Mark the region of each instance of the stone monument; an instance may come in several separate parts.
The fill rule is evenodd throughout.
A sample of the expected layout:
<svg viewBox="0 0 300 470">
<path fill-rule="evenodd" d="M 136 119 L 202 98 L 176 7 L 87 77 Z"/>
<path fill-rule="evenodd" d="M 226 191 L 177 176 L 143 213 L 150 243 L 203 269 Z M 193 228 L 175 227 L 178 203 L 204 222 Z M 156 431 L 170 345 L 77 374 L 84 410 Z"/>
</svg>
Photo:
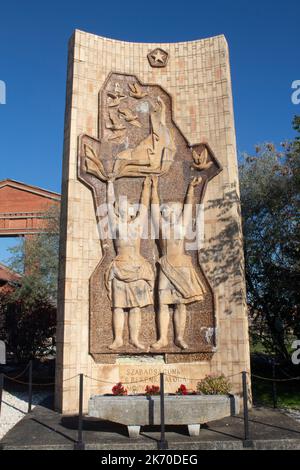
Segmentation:
<svg viewBox="0 0 300 470">
<path fill-rule="evenodd" d="M 158 372 L 166 372 L 166 392 L 174 392 L 182 383 L 195 390 L 197 380 L 208 374 L 223 374 L 231 377 L 234 393 L 241 393 L 241 370 L 249 370 L 248 324 L 246 308 L 236 149 L 228 48 L 223 36 L 188 42 L 161 44 L 132 43 L 104 38 L 76 30 L 70 40 L 65 123 L 62 197 L 61 242 L 58 311 L 56 384 L 56 407 L 64 413 L 74 413 L 78 408 L 78 373 L 85 373 L 84 388 L 85 408 L 91 395 L 109 393 L 114 383 L 123 382 L 131 393 L 144 392 L 145 386 L 158 382 Z"/>
</svg>

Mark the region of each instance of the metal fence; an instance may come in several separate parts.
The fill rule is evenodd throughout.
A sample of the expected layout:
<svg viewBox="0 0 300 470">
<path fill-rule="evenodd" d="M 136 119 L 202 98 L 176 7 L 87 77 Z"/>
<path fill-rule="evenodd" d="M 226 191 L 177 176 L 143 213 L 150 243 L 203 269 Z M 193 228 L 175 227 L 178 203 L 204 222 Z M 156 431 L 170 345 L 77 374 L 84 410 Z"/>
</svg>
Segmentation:
<svg viewBox="0 0 300 470">
<path fill-rule="evenodd" d="M 28 413 L 32 412 L 32 405 L 33 387 L 55 386 L 55 382 L 43 383 L 33 383 L 33 362 L 30 360 L 24 370 L 15 377 L 11 377 L 3 373 L 0 374 L 0 418 L 1 416 L 1 409 L 4 385 L 4 381 L 8 380 L 26 386 L 28 390 Z M 83 426 L 84 421 L 83 406 L 83 400 L 84 380 L 86 379 L 102 383 L 111 384 L 115 385 L 114 383 L 106 380 L 96 379 L 81 373 L 64 380 L 63 382 L 78 378 L 79 382 L 78 426 L 77 435 L 77 440 L 74 445 L 74 450 L 85 450 Z M 249 383 L 248 378 L 250 374 L 246 371 L 242 371 L 237 374 L 226 377 L 229 378 L 239 375 L 241 376 L 243 396 L 243 414 L 244 430 L 243 443 L 244 447 L 252 447 L 251 430 L 249 423 Z M 148 379 L 160 378 L 160 438 L 158 442 L 158 448 L 163 450 L 168 449 L 168 443 L 166 439 L 165 424 L 165 412 L 164 399 L 165 393 L 164 389 L 165 381 L 165 376 L 175 377 L 184 380 L 200 381 L 201 379 L 181 377 L 166 373 L 160 373 Z M 289 377 L 285 379 L 276 378 L 274 372 L 272 378 L 251 374 L 255 378 L 266 381 L 272 381 L 273 401 L 273 407 L 277 408 L 277 396 L 276 383 L 300 380 L 300 377 Z M 136 381 L 123 382 L 122 385 L 144 382 L 144 379 Z M 28 371 L 28 382 L 19 379 Z"/>
</svg>

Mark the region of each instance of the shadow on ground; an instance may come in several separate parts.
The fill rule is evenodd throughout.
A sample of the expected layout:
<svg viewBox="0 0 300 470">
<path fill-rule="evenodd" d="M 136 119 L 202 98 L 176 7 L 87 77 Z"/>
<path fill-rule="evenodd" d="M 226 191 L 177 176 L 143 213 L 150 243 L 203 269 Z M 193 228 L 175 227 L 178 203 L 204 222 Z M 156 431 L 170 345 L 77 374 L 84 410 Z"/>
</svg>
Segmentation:
<svg viewBox="0 0 300 470">
<path fill-rule="evenodd" d="M 37 406 L 32 413 L 26 415 L 0 442 L 2 449 L 73 449 L 78 437 L 78 416 L 63 416 L 44 406 Z M 166 426 L 166 438 L 168 442 L 169 449 L 194 449 L 243 449 L 244 429 L 244 423 L 243 416 L 239 415 L 208 423 L 201 428 L 200 435 L 195 437 L 189 437 L 186 426 Z M 87 449 L 110 450 L 134 449 L 138 450 L 157 449 L 160 438 L 160 426 L 148 426 L 142 427 L 140 437 L 133 439 L 128 437 L 126 426 L 108 421 L 101 421 L 94 418 L 85 417 L 83 424 L 83 439 Z M 300 449 L 300 424 L 280 411 L 263 408 L 254 408 L 250 413 L 250 437 L 253 448 L 266 449 Z"/>
</svg>

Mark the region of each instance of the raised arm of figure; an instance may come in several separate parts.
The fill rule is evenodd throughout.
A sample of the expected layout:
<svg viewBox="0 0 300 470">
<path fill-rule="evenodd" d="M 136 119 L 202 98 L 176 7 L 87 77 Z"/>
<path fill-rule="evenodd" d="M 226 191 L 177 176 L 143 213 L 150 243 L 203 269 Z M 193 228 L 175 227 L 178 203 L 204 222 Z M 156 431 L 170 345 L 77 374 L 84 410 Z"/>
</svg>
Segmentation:
<svg viewBox="0 0 300 470">
<path fill-rule="evenodd" d="M 202 177 L 194 177 L 190 183 L 189 184 L 184 204 L 183 213 L 183 223 L 186 234 L 188 231 L 189 224 L 193 223 L 192 222 L 193 209 L 194 199 L 194 188 L 199 185 L 202 181 Z"/>
<path fill-rule="evenodd" d="M 158 177 L 156 176 L 152 176 L 151 181 L 152 181 L 151 202 L 151 222 L 152 226 L 151 226 L 153 237 L 156 239 L 160 238 L 159 237 L 161 225 L 160 203 L 158 192 Z"/>
<path fill-rule="evenodd" d="M 158 96 L 157 101 L 159 104 L 161 108 L 161 118 L 160 120 L 161 122 L 165 127 L 166 123 L 166 107 L 164 101 L 160 98 L 162 97 Z"/>
<path fill-rule="evenodd" d="M 136 215 L 133 220 L 131 226 L 132 230 L 137 230 L 140 238 L 148 238 L 149 232 L 148 216 L 149 212 L 150 195 L 151 181 L 149 176 L 144 179 L 142 191 L 139 204 L 139 208 Z"/>
<path fill-rule="evenodd" d="M 149 205 L 150 201 L 151 180 L 149 176 L 148 176 L 144 179 L 142 193 L 141 195 L 139 208 L 138 215 L 140 218 L 141 223 L 143 223 L 147 221 Z"/>
<path fill-rule="evenodd" d="M 112 180 L 108 180 L 107 183 L 107 206 L 108 214 L 109 226 L 111 231 L 112 237 L 113 238 L 116 231 L 118 219 L 118 215 L 116 214 L 115 207 L 116 200 L 115 196 L 114 185 Z"/>
</svg>

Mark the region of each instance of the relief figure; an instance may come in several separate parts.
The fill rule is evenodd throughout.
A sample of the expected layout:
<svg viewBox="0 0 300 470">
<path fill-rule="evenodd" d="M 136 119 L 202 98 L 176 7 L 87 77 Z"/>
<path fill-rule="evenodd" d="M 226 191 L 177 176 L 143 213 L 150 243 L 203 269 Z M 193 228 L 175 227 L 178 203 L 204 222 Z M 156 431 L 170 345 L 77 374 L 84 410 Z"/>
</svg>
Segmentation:
<svg viewBox="0 0 300 470">
<path fill-rule="evenodd" d="M 168 346 L 169 310 L 170 305 L 174 307 L 174 316 L 175 344 L 182 349 L 187 349 L 188 345 L 184 340 L 187 311 L 186 305 L 203 299 L 206 288 L 197 273 L 190 256 L 185 253 L 185 238 L 187 231 L 188 225 L 192 223 L 192 211 L 194 195 L 194 186 L 201 184 L 201 177 L 195 178 L 191 181 L 188 188 L 186 200 L 184 205 L 180 202 L 173 202 L 164 204 L 161 210 L 159 206 L 160 203 L 158 193 L 158 177 L 152 176 L 152 195 L 151 200 L 152 218 L 156 232 L 159 236 L 159 243 L 162 255 L 159 261 L 158 300 L 159 305 L 158 314 L 158 321 L 159 339 L 152 346 L 153 349 L 160 349 Z M 167 227 L 167 233 L 164 233 L 163 226 Z"/>
<path fill-rule="evenodd" d="M 110 179 L 107 183 L 107 193 L 108 215 L 110 228 L 113 235 L 116 255 L 106 272 L 105 281 L 112 308 L 112 320 L 114 336 L 114 341 L 108 348 L 115 350 L 123 346 L 123 337 L 125 317 L 125 310 L 129 310 L 129 342 L 138 349 L 144 349 L 144 345 L 139 342 L 139 337 L 141 322 L 141 308 L 153 304 L 153 294 L 154 274 L 151 265 L 140 253 L 141 233 L 148 221 L 148 213 L 151 181 L 148 177 L 144 181 L 139 209 L 134 217 L 135 210 L 133 205 L 128 203 L 127 198 L 121 198 L 118 205 L 115 199 L 114 184 Z"/>
</svg>

